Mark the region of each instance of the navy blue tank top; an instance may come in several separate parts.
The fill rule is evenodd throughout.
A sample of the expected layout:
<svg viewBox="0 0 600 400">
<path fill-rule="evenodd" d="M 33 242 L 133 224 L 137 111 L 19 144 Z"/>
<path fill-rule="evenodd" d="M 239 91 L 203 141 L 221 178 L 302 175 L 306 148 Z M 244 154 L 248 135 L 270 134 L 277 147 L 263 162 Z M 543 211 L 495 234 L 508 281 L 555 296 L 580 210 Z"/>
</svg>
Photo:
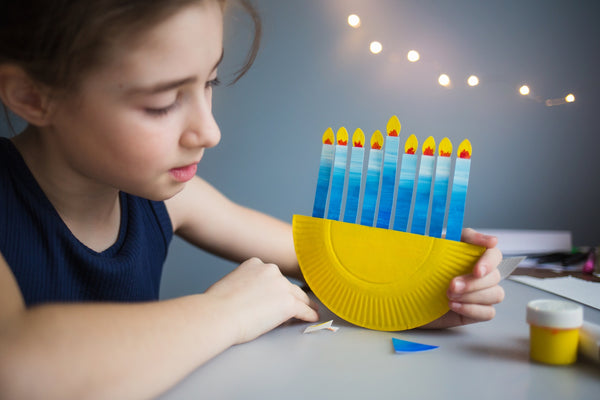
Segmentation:
<svg viewBox="0 0 600 400">
<path fill-rule="evenodd" d="M 0 250 L 15 276 L 27 306 L 47 302 L 114 301 L 127 302 L 157 300 L 159 295 L 160 279 L 169 244 L 173 235 L 171 222 L 164 203 L 151 201 L 124 193 L 120 193 L 121 215 L 120 229 L 117 241 L 109 248 L 99 253 L 92 250 L 80 242 L 67 227 L 34 178 L 15 146 L 7 138 L 0 138 Z"/>
</svg>

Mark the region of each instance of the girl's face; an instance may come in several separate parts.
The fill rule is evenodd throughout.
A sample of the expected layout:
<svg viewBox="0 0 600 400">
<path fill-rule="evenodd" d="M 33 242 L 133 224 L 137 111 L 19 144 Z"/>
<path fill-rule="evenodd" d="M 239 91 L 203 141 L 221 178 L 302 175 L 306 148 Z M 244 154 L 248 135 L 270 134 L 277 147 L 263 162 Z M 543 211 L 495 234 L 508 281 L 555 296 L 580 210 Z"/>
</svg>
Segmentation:
<svg viewBox="0 0 600 400">
<path fill-rule="evenodd" d="M 215 146 L 220 141 L 220 132 L 212 114 L 212 87 L 217 81 L 217 67 L 222 57 L 222 11 L 216 1 L 207 1 L 185 8 L 129 43 L 120 43 L 110 53 L 106 64 L 85 77 L 75 97 L 58 100 L 52 122 L 53 143 L 68 167 L 84 180 L 155 200 L 162 200 L 173 196 L 195 175 L 196 166 L 202 157 L 204 149 Z"/>
</svg>

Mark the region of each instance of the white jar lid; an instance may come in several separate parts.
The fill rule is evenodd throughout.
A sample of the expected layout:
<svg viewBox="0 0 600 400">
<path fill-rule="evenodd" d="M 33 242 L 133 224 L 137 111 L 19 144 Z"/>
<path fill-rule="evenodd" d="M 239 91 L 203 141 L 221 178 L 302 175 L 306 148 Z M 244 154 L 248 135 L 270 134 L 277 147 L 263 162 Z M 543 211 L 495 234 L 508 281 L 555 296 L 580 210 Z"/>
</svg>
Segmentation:
<svg viewBox="0 0 600 400">
<path fill-rule="evenodd" d="M 583 308 L 579 305 L 571 302 L 558 300 L 541 299 L 530 301 L 527 306 L 527 323 L 538 326 L 557 328 L 579 328 L 583 323 Z"/>
</svg>

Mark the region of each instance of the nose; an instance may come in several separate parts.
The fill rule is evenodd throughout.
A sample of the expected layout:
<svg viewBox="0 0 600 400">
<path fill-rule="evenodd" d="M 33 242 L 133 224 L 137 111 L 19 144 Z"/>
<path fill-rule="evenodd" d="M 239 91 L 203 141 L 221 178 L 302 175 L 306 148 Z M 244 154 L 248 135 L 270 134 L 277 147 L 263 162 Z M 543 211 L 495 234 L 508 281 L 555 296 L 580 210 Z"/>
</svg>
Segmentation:
<svg viewBox="0 0 600 400">
<path fill-rule="evenodd" d="M 219 127 L 212 113 L 211 103 L 209 99 L 203 98 L 198 100 L 194 107 L 190 107 L 189 109 L 186 123 L 180 138 L 180 145 L 187 148 L 192 148 L 203 147 L 208 148 L 216 146 L 219 143 L 221 136 Z"/>
</svg>

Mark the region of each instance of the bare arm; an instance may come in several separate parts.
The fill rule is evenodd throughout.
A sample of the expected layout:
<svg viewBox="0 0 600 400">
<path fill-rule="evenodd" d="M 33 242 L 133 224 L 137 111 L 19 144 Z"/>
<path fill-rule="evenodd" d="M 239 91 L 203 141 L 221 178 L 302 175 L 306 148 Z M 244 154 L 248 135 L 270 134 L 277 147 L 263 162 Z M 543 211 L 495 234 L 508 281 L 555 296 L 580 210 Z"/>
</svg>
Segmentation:
<svg viewBox="0 0 600 400">
<path fill-rule="evenodd" d="M 135 304 L 50 304 L 27 309 L 9 267 L 0 254 L 0 398 L 41 398 L 45 399 L 118 398 L 132 399 L 153 397 L 164 391 L 202 363 L 234 344 L 250 340 L 293 317 L 315 321 L 317 316 L 304 293 L 285 279 L 274 265 L 267 265 L 255 259 L 248 261 L 205 293 L 162 302 Z"/>
<path fill-rule="evenodd" d="M 188 183 L 183 191 L 166 202 L 176 233 L 191 243 L 231 260 L 240 262 L 251 257 L 257 257 L 264 261 L 278 265 L 285 275 L 301 279 L 301 275 L 295 253 L 291 228 L 289 224 L 257 211 L 246 208 L 231 201 L 209 184 L 197 177 Z"/>
</svg>

